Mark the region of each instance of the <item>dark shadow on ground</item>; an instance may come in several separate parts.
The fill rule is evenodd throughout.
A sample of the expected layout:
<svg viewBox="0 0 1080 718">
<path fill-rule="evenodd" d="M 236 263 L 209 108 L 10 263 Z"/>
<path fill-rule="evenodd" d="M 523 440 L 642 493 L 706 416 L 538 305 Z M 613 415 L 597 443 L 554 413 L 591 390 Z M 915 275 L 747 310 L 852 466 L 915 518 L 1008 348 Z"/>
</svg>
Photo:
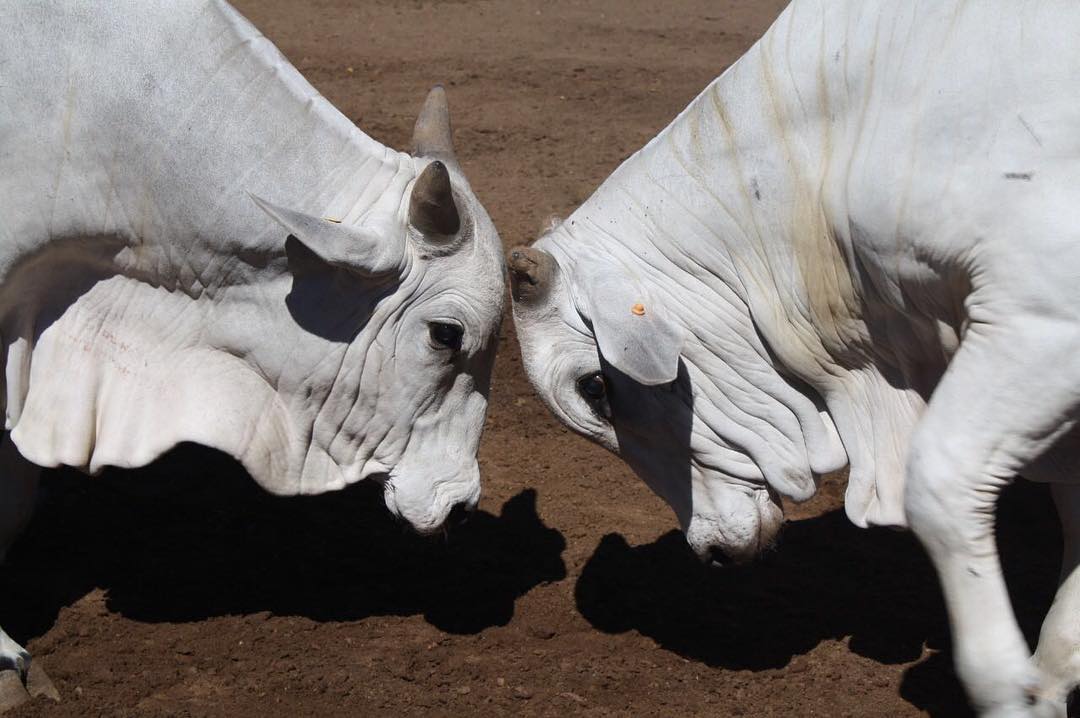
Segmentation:
<svg viewBox="0 0 1080 718">
<path fill-rule="evenodd" d="M 20 643 L 48 631 L 59 611 L 95 587 L 105 588 L 109 608 L 135 620 L 179 622 L 264 611 L 321 620 L 353 620 L 375 615 L 423 615 L 432 625 L 451 633 L 472 633 L 510 621 L 516 600 L 540 583 L 566 578 L 563 534 L 544 525 L 536 513 L 536 492 L 525 490 L 505 503 L 499 515 L 479 511 L 445 537 L 418 537 L 391 517 L 383 504 L 380 486 L 365 482 L 343 491 L 312 497 L 275 498 L 260 490 L 238 464 L 220 453 L 185 445 L 144 470 L 107 472 L 94 480 L 70 471 L 46 471 L 43 503 L 0 574 L 4 628 Z"/>
<path fill-rule="evenodd" d="M 712 569 L 701 565 L 687 547 L 681 534 L 673 531 L 651 544 L 631 547 L 619 534 L 605 536 L 584 568 L 575 590 L 578 608 L 594 626 L 610 634 L 633 630 L 653 638 L 662 646 L 685 657 L 723 668 L 757 670 L 781 667 L 826 639 L 848 638 L 852 651 L 886 664 L 918 660 L 925 645 L 938 651 L 905 672 L 900 694 L 911 703 L 937 717 L 970 715 L 950 662 L 946 616 L 935 573 L 914 537 L 901 531 L 856 529 L 839 509 L 818 517 L 789 523 L 777 550 L 753 566 Z M 1060 557 L 1060 531 L 1046 487 L 1020 482 L 1005 493 L 999 511 L 999 543 L 1020 623 L 1032 644 L 1054 593 Z"/>
</svg>

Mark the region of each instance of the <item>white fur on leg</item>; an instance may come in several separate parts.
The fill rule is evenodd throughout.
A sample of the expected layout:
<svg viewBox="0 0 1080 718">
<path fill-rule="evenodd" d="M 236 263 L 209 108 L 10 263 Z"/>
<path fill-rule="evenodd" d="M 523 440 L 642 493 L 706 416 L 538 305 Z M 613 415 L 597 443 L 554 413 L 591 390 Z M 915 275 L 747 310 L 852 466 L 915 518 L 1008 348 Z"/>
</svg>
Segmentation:
<svg viewBox="0 0 1080 718">
<path fill-rule="evenodd" d="M 30 654 L 0 629 L 0 671 L 12 670 L 17 672 L 23 681 L 30 666 Z"/>
<path fill-rule="evenodd" d="M 0 629 L 0 712 L 8 710 L 24 703 L 31 697 L 25 685 L 27 671 L 30 665 L 30 654 L 17 644 Z"/>
<path fill-rule="evenodd" d="M 1080 684 L 1080 485 L 1054 484 L 1051 488 L 1063 528 L 1064 546 L 1061 582 L 1053 603 L 1043 623 L 1034 660 L 1046 678 L 1046 697 L 1061 706 L 1061 715 L 1065 716 L 1065 702 L 1070 691 Z"/>
<path fill-rule="evenodd" d="M 1031 656 L 1014 615 L 999 560 L 994 533 L 994 519 L 999 491 L 1013 479 L 1017 471 L 1045 452 L 1070 427 L 1076 404 L 1074 388 L 1080 377 L 1058 367 L 1069 367 L 1079 338 L 1032 315 L 994 324 L 986 323 L 970 328 L 932 397 L 929 406 L 913 435 L 908 458 L 906 507 L 910 524 L 937 568 L 950 618 L 957 671 L 973 704 L 983 718 L 1038 718 L 1060 716 L 1061 699 L 1046 700 L 1048 682 Z M 1034 367 L 1017 360 L 1015 347 L 1037 347 L 1039 363 Z"/>
</svg>

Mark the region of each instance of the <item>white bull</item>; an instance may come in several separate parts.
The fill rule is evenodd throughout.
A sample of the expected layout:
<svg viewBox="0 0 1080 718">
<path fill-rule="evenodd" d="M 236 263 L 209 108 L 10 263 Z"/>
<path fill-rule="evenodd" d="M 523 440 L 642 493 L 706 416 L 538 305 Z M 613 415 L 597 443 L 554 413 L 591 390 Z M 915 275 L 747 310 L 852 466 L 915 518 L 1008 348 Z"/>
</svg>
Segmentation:
<svg viewBox="0 0 1080 718">
<path fill-rule="evenodd" d="M 955 640 L 956 667 L 972 701 L 987 716 L 1063 715 L 1065 695 L 1080 679 L 1080 493 L 1076 470 L 1080 381 L 1080 6 L 1073 2 L 897 2 L 893 0 L 796 0 L 748 53 L 704 91 L 672 124 L 619 168 L 581 207 L 532 246 L 509 255 L 516 321 L 528 375 L 548 405 L 568 426 L 618 453 L 673 507 L 694 549 L 704 558 L 748 560 L 772 542 L 783 519 L 777 492 L 801 501 L 814 493 L 816 476 L 850 464 L 846 511 L 857 525 L 910 525 L 927 549 L 943 584 Z M 1067 541 L 1062 583 L 1033 660 L 1011 610 L 994 540 L 994 509 L 999 490 L 1018 474 L 1052 483 Z"/>
<path fill-rule="evenodd" d="M 28 517 L 39 466 L 130 467 L 146 464 L 179 442 L 198 442 L 236 456 L 261 486 L 277 494 L 320 493 L 370 477 L 384 478 L 387 507 L 421 531 L 435 531 L 455 506 L 473 507 L 480 493 L 476 451 L 484 420 L 505 276 L 497 233 L 455 162 L 444 92 L 432 90 L 417 121 L 413 155 L 394 151 L 367 137 L 319 95 L 264 37 L 223 0 L 148 0 L 87 4 L 27 0 L 0 4 L 0 328 L 5 426 L 0 468 L 0 555 Z M 0 631 L 0 669 L 15 669 L 25 680 L 29 656 Z"/>
</svg>

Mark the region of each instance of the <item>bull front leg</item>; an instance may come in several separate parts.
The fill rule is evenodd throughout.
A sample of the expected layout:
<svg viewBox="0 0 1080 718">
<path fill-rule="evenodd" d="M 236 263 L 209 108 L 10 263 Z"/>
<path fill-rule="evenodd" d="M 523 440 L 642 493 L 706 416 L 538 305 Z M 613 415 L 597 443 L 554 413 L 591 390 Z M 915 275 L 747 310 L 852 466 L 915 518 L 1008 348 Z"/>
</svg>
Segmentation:
<svg viewBox="0 0 1080 718">
<path fill-rule="evenodd" d="M 4 432 L 0 440 L 0 563 L 32 515 L 41 469 L 24 459 L 18 452 L 8 434 Z M 29 653 L 0 629 L 0 712 L 16 706 L 37 695 L 44 695 L 56 700 L 60 699 L 55 688 L 40 666 L 33 663 Z"/>
<path fill-rule="evenodd" d="M 1070 692 L 1080 684 L 1080 484 L 1053 484 L 1051 489 L 1063 530 L 1064 547 L 1060 585 L 1052 605 L 1043 623 L 1035 656 L 1035 662 L 1046 678 L 1044 689 L 1046 699 L 1057 703 L 1060 716 L 1066 715 L 1065 703 Z"/>
<path fill-rule="evenodd" d="M 995 512 L 998 495 L 1022 467 L 1046 450 L 1073 423 L 1080 384 L 1072 369 L 1080 338 L 1069 324 L 1033 317 L 1007 324 L 973 323 L 944 375 L 912 437 L 907 469 L 906 508 L 911 527 L 925 548 L 939 575 L 949 615 L 957 672 L 973 705 L 984 718 L 1030 718 L 1061 715 L 1058 701 L 1045 699 L 1050 682 L 1033 662 L 1011 606 L 995 542 Z"/>
</svg>

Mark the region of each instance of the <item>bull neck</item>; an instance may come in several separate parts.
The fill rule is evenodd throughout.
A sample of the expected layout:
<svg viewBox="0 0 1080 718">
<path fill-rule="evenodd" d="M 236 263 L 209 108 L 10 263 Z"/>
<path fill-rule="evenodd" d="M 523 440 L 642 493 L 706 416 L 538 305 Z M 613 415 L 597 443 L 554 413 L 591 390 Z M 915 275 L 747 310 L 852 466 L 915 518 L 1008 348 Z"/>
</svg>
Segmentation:
<svg viewBox="0 0 1080 718">
<path fill-rule="evenodd" d="M 613 263 L 642 280 L 661 286 L 680 276 L 686 285 L 703 284 L 717 296 L 751 318 L 779 363 L 808 381 L 826 380 L 832 364 L 859 362 L 865 337 L 861 316 L 861 298 L 851 245 L 830 223 L 823 200 L 829 166 L 829 144 L 821 125 L 829 119 L 805 108 L 828 108 L 828 100 L 797 71 L 778 77 L 776 55 L 791 50 L 791 34 L 802 32 L 799 44 L 816 44 L 813 28 L 800 29 L 790 6 L 760 41 L 709 86 L 661 133 L 624 162 L 585 204 L 567 219 L 561 243 L 583 262 Z"/>
<path fill-rule="evenodd" d="M 49 188 L 35 195 L 34 203 L 9 218 L 8 229 L 19 241 L 9 243 L 1 264 L 7 267 L 67 239 L 104 261 L 120 245 L 136 251 L 127 258 L 154 276 L 181 260 L 198 274 L 200 256 L 211 262 L 216 255 L 263 262 L 269 250 L 268 221 L 248 196 L 253 193 L 279 204 L 353 223 L 415 176 L 413 159 L 370 138 L 322 97 L 259 31 L 222 0 L 145 2 L 125 13 L 101 13 L 73 22 L 65 8 L 50 8 L 54 22 L 29 24 L 29 34 L 39 27 L 60 28 L 65 37 L 41 42 L 40 47 L 63 45 L 65 61 L 32 64 L 24 83 L 36 89 L 53 110 L 38 118 L 38 127 L 21 129 L 31 184 Z M 169 276 L 149 277 L 167 284 Z"/>
</svg>

